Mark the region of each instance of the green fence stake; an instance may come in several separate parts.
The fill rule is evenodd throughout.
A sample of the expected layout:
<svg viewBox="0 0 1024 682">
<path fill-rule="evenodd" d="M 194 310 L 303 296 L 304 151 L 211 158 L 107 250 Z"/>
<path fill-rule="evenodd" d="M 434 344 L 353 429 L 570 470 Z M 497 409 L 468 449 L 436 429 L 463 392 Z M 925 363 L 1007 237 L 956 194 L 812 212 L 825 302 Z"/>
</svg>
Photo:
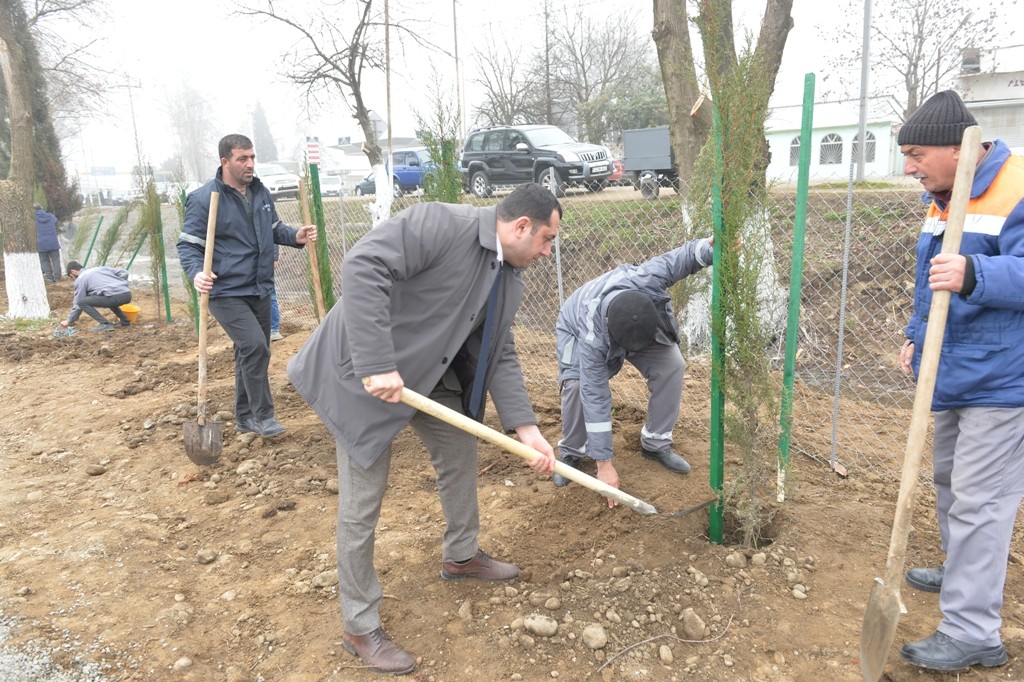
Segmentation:
<svg viewBox="0 0 1024 682">
<path fill-rule="evenodd" d="M 809 174 L 811 158 L 811 139 L 814 101 L 815 75 L 809 72 L 805 77 L 799 164 L 789 298 L 780 423 L 779 457 L 777 479 L 777 501 L 782 502 L 785 498 L 785 479 L 790 459 L 793 394 L 799 327 L 800 297 L 802 286 L 802 274 L 805 245 Z"/>
<path fill-rule="evenodd" d="M 130 270 L 133 263 L 135 259 L 139 253 L 146 240 L 149 238 L 149 234 L 143 234 L 140 240 L 129 261 L 124 269 Z"/>
<path fill-rule="evenodd" d="M 714 237 L 712 279 L 712 351 L 710 461 L 710 485 L 717 495 L 717 501 L 709 510 L 709 539 L 716 544 L 723 544 L 724 508 L 723 490 L 724 486 L 724 398 L 721 386 L 723 367 L 723 356 L 722 339 L 718 331 L 725 328 L 721 321 L 721 255 L 724 248 L 722 190 L 724 167 L 721 130 L 717 105 L 713 105 L 713 135 L 715 154 L 715 176 L 712 187 L 713 213 L 713 233 Z"/>
<path fill-rule="evenodd" d="M 87 264 L 90 256 L 94 246 L 96 240 L 99 233 L 100 228 L 102 224 L 104 216 L 100 215 L 98 222 L 91 240 L 89 248 L 85 257 L 82 263 L 83 269 Z"/>
</svg>

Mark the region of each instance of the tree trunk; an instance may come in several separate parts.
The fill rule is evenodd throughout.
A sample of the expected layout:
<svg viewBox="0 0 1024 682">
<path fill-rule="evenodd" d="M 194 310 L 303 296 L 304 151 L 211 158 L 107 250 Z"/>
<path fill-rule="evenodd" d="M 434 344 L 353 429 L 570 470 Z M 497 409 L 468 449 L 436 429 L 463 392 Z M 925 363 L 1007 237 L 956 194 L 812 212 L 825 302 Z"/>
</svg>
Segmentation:
<svg viewBox="0 0 1024 682">
<path fill-rule="evenodd" d="M 34 167 L 33 152 L 33 127 L 25 74 L 25 58 L 12 12 L 23 12 L 18 0 L 0 0 L 0 68 L 7 91 L 11 138 L 11 160 L 9 176 L 0 181 L 0 229 L 3 233 L 4 247 L 5 282 L 9 306 L 8 316 L 13 318 L 32 319 L 46 319 L 50 312 L 36 245 L 34 216 L 32 212 Z"/>
<path fill-rule="evenodd" d="M 694 165 L 699 153 L 706 141 L 711 128 L 712 116 L 710 107 L 702 106 L 691 116 L 691 111 L 701 96 L 695 70 L 685 3 L 679 0 L 654 0 L 654 27 L 652 33 L 657 48 L 669 113 L 669 123 L 673 150 L 679 178 L 680 192 L 684 199 L 688 192 Z"/>
</svg>

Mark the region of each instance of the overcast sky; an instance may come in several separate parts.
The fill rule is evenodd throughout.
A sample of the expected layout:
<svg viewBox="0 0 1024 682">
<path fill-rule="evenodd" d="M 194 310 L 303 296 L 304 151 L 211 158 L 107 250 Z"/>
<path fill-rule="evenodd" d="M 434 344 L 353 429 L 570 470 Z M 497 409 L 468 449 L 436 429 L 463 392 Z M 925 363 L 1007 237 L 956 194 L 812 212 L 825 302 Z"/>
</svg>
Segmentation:
<svg viewBox="0 0 1024 682">
<path fill-rule="evenodd" d="M 186 81 L 203 95 L 221 134 L 250 131 L 250 114 L 257 101 L 265 108 L 282 159 L 298 158 L 306 135 L 314 135 L 331 144 L 340 136 L 363 137 L 347 109 L 340 104 L 315 112 L 307 111 L 297 91 L 282 79 L 282 56 L 297 38 L 280 24 L 262 24 L 231 14 L 230 2 L 188 0 L 160 3 L 135 0 L 108 0 L 112 19 L 101 28 L 104 59 L 120 74 L 112 78 L 107 117 L 82 121 L 80 139 L 66 141 L 64 151 L 71 169 L 110 165 L 126 173 L 134 163 L 136 131 L 143 156 L 157 166 L 176 152 L 167 117 L 168 102 Z M 477 0 L 457 0 L 458 44 L 466 100 L 470 108 L 476 103 L 472 55 L 491 36 L 511 35 L 524 44 L 524 52 L 543 44 L 543 0 L 528 0 L 512 3 Z M 778 105 L 799 103 L 806 72 L 823 69 L 829 56 L 835 52 L 835 27 L 841 20 L 830 1 L 794 0 L 794 29 L 789 35 L 774 100 Z M 425 112 L 434 84 L 431 74 L 439 70 L 448 81 L 442 86 L 454 93 L 454 59 L 443 54 L 427 54 L 406 44 L 406 51 L 393 35 L 392 106 L 394 136 L 412 136 L 415 128 L 415 108 Z M 453 53 L 452 0 L 391 0 L 392 19 L 414 13 L 420 18 L 419 30 L 442 48 Z M 553 8 L 580 5 L 600 18 L 635 9 L 639 34 L 649 39 L 653 8 L 650 0 L 562 0 L 550 3 Z M 736 18 L 757 30 L 764 0 L 738 0 L 733 4 Z M 373 77 L 366 92 L 369 107 L 384 115 L 387 109 L 385 78 Z M 286 9 L 307 0 L 288 0 L 277 5 Z M 216 151 L 211 147 L 211 171 L 217 167 Z"/>
</svg>

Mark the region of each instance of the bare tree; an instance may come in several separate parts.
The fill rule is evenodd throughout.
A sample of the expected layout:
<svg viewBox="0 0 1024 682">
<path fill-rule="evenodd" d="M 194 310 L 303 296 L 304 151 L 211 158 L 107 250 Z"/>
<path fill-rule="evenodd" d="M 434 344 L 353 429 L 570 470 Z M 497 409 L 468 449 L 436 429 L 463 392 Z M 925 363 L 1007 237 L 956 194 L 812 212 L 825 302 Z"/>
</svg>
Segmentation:
<svg viewBox="0 0 1024 682">
<path fill-rule="evenodd" d="M 559 93 L 579 138 L 595 143 L 606 141 L 610 131 L 604 108 L 592 104 L 599 101 L 610 102 L 612 93 L 626 92 L 634 81 L 634 75 L 638 64 L 652 63 L 649 43 L 639 35 L 636 26 L 636 12 L 605 16 L 603 23 L 597 21 L 582 6 L 572 15 L 567 8 L 563 13 L 562 21 L 552 27 L 550 66 L 552 92 Z"/>
<path fill-rule="evenodd" d="M 530 72 L 522 70 L 523 54 L 521 44 L 517 42 L 514 47 L 507 42 L 499 45 L 499 40 L 487 40 L 487 51 L 476 53 L 473 57 L 479 75 L 473 80 L 484 88 L 484 101 L 475 111 L 475 122 L 479 125 L 501 125 L 531 123 L 536 122 L 531 102 L 535 100 L 539 83 Z"/>
<path fill-rule="evenodd" d="M 962 0 L 904 0 L 896 3 L 875 3 L 876 14 L 872 17 L 870 57 L 872 68 L 871 90 L 892 102 L 892 112 L 903 121 L 915 112 L 921 103 L 937 92 L 951 87 L 962 66 L 962 54 L 965 49 L 988 46 L 1001 18 L 1009 19 L 1016 15 L 1017 0 L 1000 0 L 987 3 L 973 3 Z M 838 87 L 847 96 L 855 83 L 843 74 L 849 73 L 848 64 L 861 60 L 860 40 L 851 40 L 845 43 L 855 47 L 836 56 L 829 64 L 837 75 Z M 862 13 L 861 2 L 852 2 L 848 13 L 850 28 L 843 30 L 854 35 L 859 32 Z"/>
<path fill-rule="evenodd" d="M 28 14 L 28 24 L 40 56 L 47 85 L 47 93 L 54 126 L 62 139 L 77 129 L 77 121 L 84 115 L 96 112 L 108 90 L 110 70 L 103 66 L 101 57 L 97 53 L 101 41 L 89 30 L 110 19 L 103 0 L 22 0 Z M 81 30 L 69 31 L 68 26 L 74 26 Z"/>
<path fill-rule="evenodd" d="M 167 112 L 180 152 L 182 165 L 189 179 L 200 182 L 209 179 L 220 162 L 216 159 L 216 138 L 215 127 L 206 96 L 187 83 L 182 83 L 177 91 L 167 99 Z"/>
<path fill-rule="evenodd" d="M 0 230 L 3 234 L 6 291 L 9 304 L 8 317 L 42 319 L 49 315 L 49 307 L 37 253 L 32 206 L 35 175 L 33 119 L 31 109 L 30 81 L 24 48 L 31 42 L 24 12 L 19 0 L 0 0 L 0 72 L 3 78 L 10 123 L 10 170 L 6 178 L 0 180 Z"/>
</svg>

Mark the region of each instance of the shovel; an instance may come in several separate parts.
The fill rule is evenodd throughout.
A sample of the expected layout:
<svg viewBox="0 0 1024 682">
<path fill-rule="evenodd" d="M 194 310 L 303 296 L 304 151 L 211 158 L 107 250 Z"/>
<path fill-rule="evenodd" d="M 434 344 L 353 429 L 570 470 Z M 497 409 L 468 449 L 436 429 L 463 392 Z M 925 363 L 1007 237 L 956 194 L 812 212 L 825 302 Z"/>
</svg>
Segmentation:
<svg viewBox="0 0 1024 682">
<path fill-rule="evenodd" d="M 184 426 L 184 440 L 186 455 L 194 463 L 203 466 L 210 466 L 217 463 L 223 447 L 222 434 L 222 423 L 218 421 L 207 422 L 206 378 L 207 372 L 208 292 L 202 292 L 200 296 L 199 321 L 199 347 L 198 394 L 197 417 L 195 421 L 185 421 Z M 204 256 L 204 274 L 211 276 L 219 196 L 219 192 L 212 192 L 211 196 Z"/>
<path fill-rule="evenodd" d="M 920 468 L 928 428 L 930 411 L 951 292 L 940 290 L 933 293 L 914 402 L 884 580 L 876 577 L 866 606 L 860 642 L 861 668 L 865 682 L 877 682 L 881 677 L 903 608 L 900 596 L 900 586 L 904 568 L 909 529 Z M 980 145 L 980 127 L 972 126 L 964 131 L 942 246 L 942 253 L 958 253 Z"/>
<path fill-rule="evenodd" d="M 402 389 L 401 402 L 512 453 L 530 462 L 544 456 L 529 446 L 407 388 Z M 653 505 L 625 493 L 589 475 L 556 460 L 554 472 L 618 502 L 643 515 L 659 514 Z"/>
</svg>

